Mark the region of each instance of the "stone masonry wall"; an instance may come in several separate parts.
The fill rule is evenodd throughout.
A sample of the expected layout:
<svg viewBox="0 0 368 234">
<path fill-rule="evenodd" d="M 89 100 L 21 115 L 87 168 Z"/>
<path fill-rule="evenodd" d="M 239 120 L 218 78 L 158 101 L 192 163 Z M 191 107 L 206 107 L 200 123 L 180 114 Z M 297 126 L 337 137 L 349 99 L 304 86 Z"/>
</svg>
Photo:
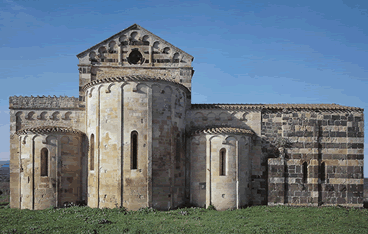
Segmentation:
<svg viewBox="0 0 368 234">
<path fill-rule="evenodd" d="M 363 111 L 358 110 L 288 110 L 280 111 L 282 119 L 282 135 L 278 125 L 278 133 L 273 135 L 269 133 L 268 139 L 284 139 L 289 143 L 285 147 L 286 151 L 285 160 L 278 156 L 279 151 L 274 149 L 276 153 L 268 152 L 270 158 L 279 157 L 275 159 L 269 159 L 269 193 L 268 204 L 277 204 L 282 203 L 296 205 L 328 205 L 337 204 L 353 206 L 362 206 L 363 200 L 363 162 L 364 134 Z"/>
<path fill-rule="evenodd" d="M 43 96 L 32 97 L 13 96 L 9 98 L 10 120 L 10 189 L 11 193 L 10 204 L 11 207 L 20 207 L 19 181 L 20 171 L 19 159 L 20 155 L 20 143 L 19 138 L 14 132 L 24 129 L 45 126 L 50 126 L 69 127 L 80 130 L 84 132 L 85 128 L 85 114 L 84 109 L 80 108 L 79 105 L 78 99 L 74 97 L 47 97 Z"/>
<path fill-rule="evenodd" d="M 262 153 L 262 145 L 264 144 L 260 137 L 262 132 L 264 129 L 261 114 L 261 108 L 255 109 L 251 107 L 247 108 L 241 107 L 240 108 L 235 105 L 218 105 L 194 104 L 190 112 L 188 120 L 188 128 L 194 129 L 199 128 L 218 126 L 228 126 L 252 130 L 256 134 L 253 138 L 249 154 L 249 161 L 251 166 L 250 170 L 251 178 L 250 184 L 251 192 L 249 199 L 249 204 L 259 205 L 263 204 L 267 204 L 267 154 Z M 277 131 L 281 131 L 281 127 L 280 129 Z"/>
</svg>

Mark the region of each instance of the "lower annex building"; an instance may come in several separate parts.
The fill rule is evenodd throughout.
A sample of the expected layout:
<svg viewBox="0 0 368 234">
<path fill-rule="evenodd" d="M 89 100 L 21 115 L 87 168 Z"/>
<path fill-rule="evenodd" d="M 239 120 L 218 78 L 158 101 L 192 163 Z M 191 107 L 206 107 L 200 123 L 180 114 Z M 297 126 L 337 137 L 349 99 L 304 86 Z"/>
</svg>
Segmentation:
<svg viewBox="0 0 368 234">
<path fill-rule="evenodd" d="M 72 202 L 86 201 L 89 207 L 111 208 L 123 206 L 132 210 L 147 207 L 165 210 L 185 205 L 204 207 L 212 204 L 218 209 L 239 208 L 249 205 L 339 205 L 363 207 L 363 188 L 364 126 L 363 109 L 332 104 L 191 104 L 191 81 L 194 71 L 191 65 L 193 57 L 138 25 L 135 24 L 77 55 L 79 62 L 79 98 L 69 97 L 32 97 L 12 96 L 9 100 L 11 129 L 10 144 L 10 192 L 10 206 L 14 208 L 39 210 Z"/>
</svg>

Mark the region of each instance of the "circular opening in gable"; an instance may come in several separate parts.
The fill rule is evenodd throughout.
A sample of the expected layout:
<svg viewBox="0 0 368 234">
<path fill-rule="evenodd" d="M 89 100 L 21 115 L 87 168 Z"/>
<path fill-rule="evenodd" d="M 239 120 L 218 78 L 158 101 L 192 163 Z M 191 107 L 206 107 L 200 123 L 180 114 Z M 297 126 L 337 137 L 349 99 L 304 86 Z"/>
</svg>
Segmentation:
<svg viewBox="0 0 368 234">
<path fill-rule="evenodd" d="M 128 59 L 129 57 L 129 62 L 133 64 L 137 64 L 138 62 L 142 61 L 142 54 L 137 50 L 135 50 L 130 53 Z"/>
</svg>

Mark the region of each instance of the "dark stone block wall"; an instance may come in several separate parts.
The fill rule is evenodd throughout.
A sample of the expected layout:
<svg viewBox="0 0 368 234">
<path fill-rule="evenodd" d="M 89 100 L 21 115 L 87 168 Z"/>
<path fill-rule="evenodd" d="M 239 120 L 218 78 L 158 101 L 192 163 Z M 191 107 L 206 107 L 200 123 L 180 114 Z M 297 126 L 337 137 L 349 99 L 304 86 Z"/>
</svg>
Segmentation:
<svg viewBox="0 0 368 234">
<path fill-rule="evenodd" d="M 364 123 L 363 110 L 358 108 L 352 109 L 342 109 L 335 110 L 316 109 L 312 110 L 298 109 L 287 109 L 262 112 L 262 137 L 264 137 L 263 152 L 268 155 L 268 204 L 313 205 L 331 205 L 338 204 L 359 207 L 363 205 L 363 191 Z"/>
</svg>

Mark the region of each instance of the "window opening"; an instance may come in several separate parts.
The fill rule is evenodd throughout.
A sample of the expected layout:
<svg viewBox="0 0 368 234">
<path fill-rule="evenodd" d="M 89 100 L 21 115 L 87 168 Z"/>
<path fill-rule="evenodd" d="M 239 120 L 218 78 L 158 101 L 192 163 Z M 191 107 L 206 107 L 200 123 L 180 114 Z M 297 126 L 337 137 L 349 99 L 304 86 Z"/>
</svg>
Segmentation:
<svg viewBox="0 0 368 234">
<path fill-rule="evenodd" d="M 134 130 L 131 134 L 131 169 L 137 169 L 138 157 L 137 159 L 138 153 L 138 133 L 135 131 Z"/>
<path fill-rule="evenodd" d="M 48 152 L 47 148 L 43 148 L 41 151 L 41 176 L 48 176 Z"/>
<path fill-rule="evenodd" d="M 133 50 L 129 55 L 128 60 L 128 62 L 131 64 L 138 64 L 138 63 L 143 61 L 143 57 L 141 53 L 137 50 Z"/>
<path fill-rule="evenodd" d="M 226 151 L 225 149 L 221 149 L 220 152 L 220 176 L 225 176 L 226 174 Z"/>
<path fill-rule="evenodd" d="M 91 134 L 90 143 L 90 170 L 94 170 L 94 134 Z"/>
<path fill-rule="evenodd" d="M 302 168 L 303 166 L 303 183 L 307 183 L 307 177 L 308 173 L 307 162 L 304 162 Z"/>
<path fill-rule="evenodd" d="M 320 170 L 321 175 L 320 173 L 321 178 L 320 176 L 321 180 L 321 182 L 324 183 L 326 178 L 325 173 L 326 169 L 325 171 L 326 167 L 325 169 L 326 165 L 325 167 L 325 162 L 322 162 Z"/>
</svg>

